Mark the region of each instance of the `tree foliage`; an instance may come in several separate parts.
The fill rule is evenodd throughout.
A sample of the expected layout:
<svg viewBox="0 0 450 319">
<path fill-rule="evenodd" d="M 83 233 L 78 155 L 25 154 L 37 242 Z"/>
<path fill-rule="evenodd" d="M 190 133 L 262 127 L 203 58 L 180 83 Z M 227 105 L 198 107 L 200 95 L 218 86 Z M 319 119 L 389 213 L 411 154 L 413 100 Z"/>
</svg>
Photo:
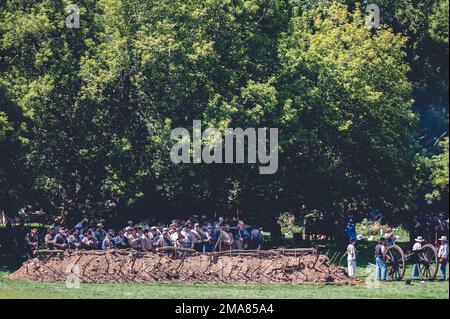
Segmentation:
<svg viewBox="0 0 450 319">
<path fill-rule="evenodd" d="M 449 138 L 447 137 L 439 142 L 440 152 L 427 160 L 427 165 L 431 172 L 429 182 L 431 186 L 431 191 L 426 194 L 426 198 L 429 202 L 438 201 L 444 201 L 448 199 L 449 189 Z"/>
<path fill-rule="evenodd" d="M 417 18 L 419 25 L 433 12 L 437 22 L 436 9 L 427 11 L 426 17 L 408 11 L 412 2 L 404 0 L 396 6 L 394 26 L 385 25 L 374 33 L 365 27 L 364 5 L 349 6 L 342 1 L 232 0 L 88 0 L 80 2 L 82 28 L 66 29 L 64 8 L 72 1 L 48 0 L 30 2 L 6 0 L 0 6 L 0 86 L 1 90 L 0 141 L 2 149 L 0 172 L 12 172 L 11 158 L 3 155 L 14 150 L 17 175 L 2 176 L 1 203 L 11 214 L 25 203 L 12 202 L 3 187 L 27 190 L 26 204 L 43 207 L 52 214 L 75 220 L 82 216 L 98 219 L 124 219 L 152 215 L 158 218 L 194 213 L 233 214 L 238 211 L 248 219 L 269 225 L 281 211 L 300 212 L 301 206 L 328 211 L 330 216 L 344 209 L 362 212 L 376 206 L 391 214 L 400 214 L 414 206 L 418 114 L 413 113 L 414 77 L 418 64 L 409 53 L 425 46 L 409 19 Z M 191 127 L 193 119 L 201 119 L 204 125 L 222 129 L 229 127 L 277 127 L 280 131 L 280 156 L 278 173 L 270 176 L 259 175 L 257 166 L 252 164 L 228 165 L 173 164 L 170 160 L 170 130 L 176 127 Z M 398 32 L 407 25 L 409 32 Z M 430 59 L 427 51 L 420 58 Z M 442 34 L 434 26 L 433 34 Z M 18 183 L 13 180 L 23 174 Z"/>
</svg>

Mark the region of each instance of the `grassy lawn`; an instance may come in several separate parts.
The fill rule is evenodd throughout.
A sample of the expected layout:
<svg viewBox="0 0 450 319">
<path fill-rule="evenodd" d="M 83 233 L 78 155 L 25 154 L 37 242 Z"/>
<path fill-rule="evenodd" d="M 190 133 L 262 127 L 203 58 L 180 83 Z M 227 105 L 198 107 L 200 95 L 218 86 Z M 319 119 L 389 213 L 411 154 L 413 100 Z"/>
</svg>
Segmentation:
<svg viewBox="0 0 450 319">
<path fill-rule="evenodd" d="M 118 299 L 135 298 L 184 298 L 189 299 L 218 298 L 267 298 L 320 299 L 382 298 L 397 299 L 413 298 L 420 299 L 430 298 L 449 299 L 449 282 L 422 282 L 418 280 L 413 280 L 411 285 L 406 285 L 404 281 L 396 282 L 382 282 L 377 288 L 373 281 L 367 280 L 368 286 L 366 284 L 366 277 L 374 271 L 373 260 L 373 249 L 374 243 L 367 243 L 357 248 L 359 252 L 358 259 L 357 276 L 365 282 L 359 286 L 292 285 L 245 285 L 189 284 L 81 284 L 79 288 L 67 288 L 64 283 L 44 283 L 21 281 L 13 281 L 6 279 L 7 275 L 19 267 L 16 261 L 11 267 L 0 266 L 0 299 L 11 298 L 74 298 L 78 299 L 101 298 L 114 298 Z M 322 245 L 315 243 L 312 245 L 330 256 L 336 251 L 340 251 L 343 249 L 328 245 Z M 406 270 L 405 279 L 409 278 L 411 274 L 411 266 L 409 265 Z M 404 249 L 407 249 L 409 244 L 403 243 Z"/>
<path fill-rule="evenodd" d="M 9 272 L 5 268 L 0 273 L 0 299 L 13 298 L 74 298 L 78 299 L 101 298 L 121 299 L 132 298 L 148 298 L 152 299 L 163 298 L 184 298 L 189 299 L 216 298 L 281 298 L 304 299 L 316 298 L 335 299 L 368 298 L 388 298 L 392 299 L 417 298 L 432 298 L 449 299 L 449 282 L 427 282 L 413 281 L 411 285 L 407 285 L 403 282 L 391 282 L 381 283 L 379 287 L 368 288 L 365 284 L 358 286 L 289 285 L 222 285 L 200 284 L 196 285 L 190 284 L 81 284 L 79 288 L 67 288 L 64 283 L 42 283 L 22 281 L 12 281 L 4 278 Z M 364 279 L 365 267 L 358 267 L 358 273 L 364 275 L 359 278 Z"/>
</svg>

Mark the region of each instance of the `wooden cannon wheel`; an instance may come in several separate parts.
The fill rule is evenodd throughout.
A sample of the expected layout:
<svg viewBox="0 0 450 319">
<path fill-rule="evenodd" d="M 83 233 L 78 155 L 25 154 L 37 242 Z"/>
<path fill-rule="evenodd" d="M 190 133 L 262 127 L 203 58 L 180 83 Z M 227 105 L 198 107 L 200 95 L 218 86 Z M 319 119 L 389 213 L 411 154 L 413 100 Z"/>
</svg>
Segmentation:
<svg viewBox="0 0 450 319">
<path fill-rule="evenodd" d="M 422 248 L 418 256 L 419 272 L 421 278 L 425 280 L 434 280 L 437 274 L 439 266 L 438 259 L 438 254 L 436 248 L 430 244 L 425 244 Z"/>
<path fill-rule="evenodd" d="M 396 245 L 392 245 L 387 247 L 385 252 L 387 268 L 387 274 L 390 280 L 399 281 L 403 279 L 405 273 L 406 267 L 405 256 L 403 251 L 400 247 Z"/>
</svg>

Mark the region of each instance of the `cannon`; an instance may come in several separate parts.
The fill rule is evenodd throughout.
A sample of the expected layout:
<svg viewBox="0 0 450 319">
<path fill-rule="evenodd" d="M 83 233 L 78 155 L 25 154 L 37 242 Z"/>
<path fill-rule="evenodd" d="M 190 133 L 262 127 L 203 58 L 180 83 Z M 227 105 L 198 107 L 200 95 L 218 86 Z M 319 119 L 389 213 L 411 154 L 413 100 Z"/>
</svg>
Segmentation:
<svg viewBox="0 0 450 319">
<path fill-rule="evenodd" d="M 406 255 L 400 246 L 396 245 L 387 246 L 385 253 L 387 268 L 387 273 L 390 280 L 397 281 L 402 280 L 405 274 L 406 266 L 408 264 L 419 264 L 419 275 L 422 280 L 435 280 L 439 268 L 438 257 L 437 249 L 431 244 L 425 244 L 421 250 L 415 251 Z"/>
</svg>

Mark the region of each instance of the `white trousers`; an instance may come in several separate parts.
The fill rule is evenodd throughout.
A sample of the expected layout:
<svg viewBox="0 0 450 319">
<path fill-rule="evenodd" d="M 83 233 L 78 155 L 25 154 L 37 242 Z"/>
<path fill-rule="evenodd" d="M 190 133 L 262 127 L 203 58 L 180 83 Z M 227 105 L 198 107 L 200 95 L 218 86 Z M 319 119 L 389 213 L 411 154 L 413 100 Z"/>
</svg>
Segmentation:
<svg viewBox="0 0 450 319">
<path fill-rule="evenodd" d="M 356 271 L 356 260 L 354 259 L 350 260 L 348 260 L 348 273 L 349 277 L 355 277 Z"/>
</svg>

